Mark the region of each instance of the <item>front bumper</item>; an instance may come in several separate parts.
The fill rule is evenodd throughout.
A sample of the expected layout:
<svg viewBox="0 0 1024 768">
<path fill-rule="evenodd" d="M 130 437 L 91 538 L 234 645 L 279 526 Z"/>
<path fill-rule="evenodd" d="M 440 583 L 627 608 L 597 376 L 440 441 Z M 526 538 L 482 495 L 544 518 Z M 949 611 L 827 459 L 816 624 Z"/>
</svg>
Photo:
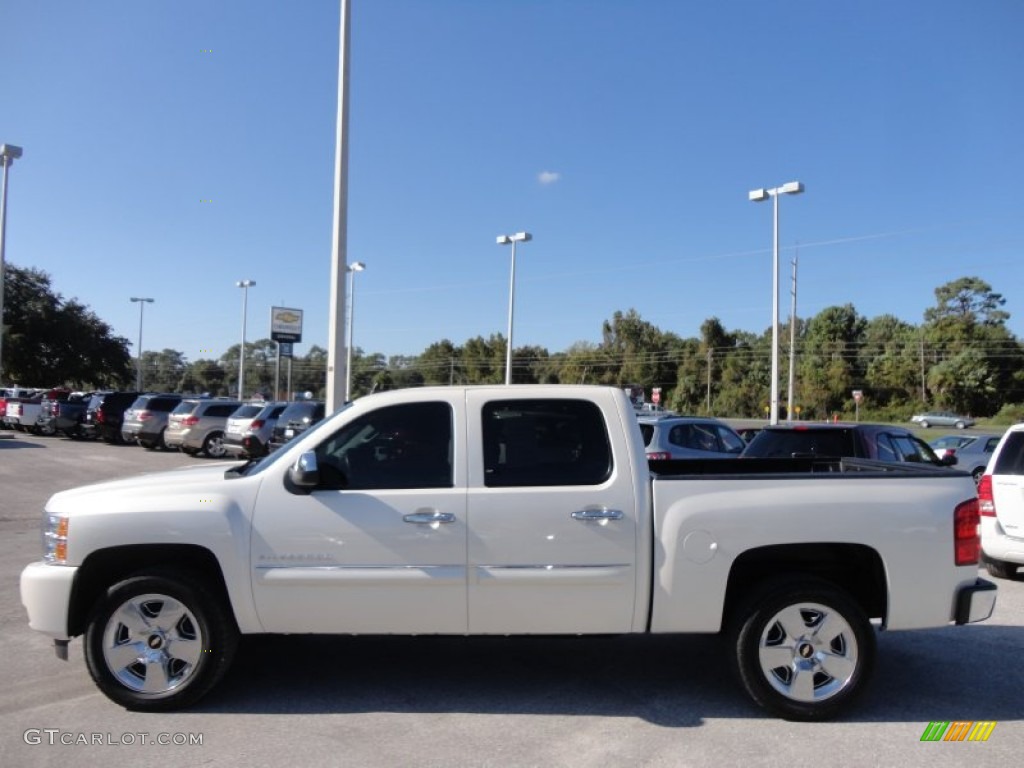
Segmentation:
<svg viewBox="0 0 1024 768">
<path fill-rule="evenodd" d="M 978 622 L 986 620 L 992 615 L 995 606 L 997 589 L 995 584 L 979 577 L 975 583 L 961 587 L 956 597 L 954 620 L 957 625 Z"/>
<path fill-rule="evenodd" d="M 78 568 L 73 566 L 52 565 L 41 560 L 27 566 L 22 572 L 20 580 L 20 590 L 21 600 L 29 615 L 29 627 L 58 640 L 69 640 L 68 627 L 68 619 L 72 592 Z"/>
</svg>

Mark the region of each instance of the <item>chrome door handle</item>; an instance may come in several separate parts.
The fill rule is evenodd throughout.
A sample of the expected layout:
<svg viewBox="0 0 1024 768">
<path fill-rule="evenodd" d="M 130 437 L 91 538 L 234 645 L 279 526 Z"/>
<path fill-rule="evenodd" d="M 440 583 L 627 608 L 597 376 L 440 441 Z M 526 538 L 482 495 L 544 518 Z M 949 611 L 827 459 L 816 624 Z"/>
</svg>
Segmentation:
<svg viewBox="0 0 1024 768">
<path fill-rule="evenodd" d="M 624 513 L 620 510 L 601 508 L 587 508 L 589 509 L 578 510 L 571 513 L 571 517 L 576 520 L 583 521 L 596 521 L 619 520 L 624 517 Z"/>
<path fill-rule="evenodd" d="M 454 513 L 444 513 L 436 511 L 423 511 L 407 514 L 403 516 L 403 520 L 408 523 L 429 525 L 443 523 L 452 523 L 456 520 Z"/>
</svg>

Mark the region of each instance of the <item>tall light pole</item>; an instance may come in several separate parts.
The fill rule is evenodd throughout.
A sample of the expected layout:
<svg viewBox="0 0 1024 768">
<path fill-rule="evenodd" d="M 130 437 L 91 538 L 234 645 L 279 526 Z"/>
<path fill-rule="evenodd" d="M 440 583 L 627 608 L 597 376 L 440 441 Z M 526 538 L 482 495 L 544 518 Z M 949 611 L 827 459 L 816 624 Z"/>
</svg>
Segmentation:
<svg viewBox="0 0 1024 768">
<path fill-rule="evenodd" d="M 138 297 L 131 297 L 130 301 L 134 303 L 139 303 L 140 315 L 137 354 L 137 378 L 136 387 L 137 391 L 142 392 L 143 374 L 142 365 L 143 367 L 142 359 L 143 317 L 144 307 L 146 303 L 154 303 L 154 298 Z"/>
<path fill-rule="evenodd" d="M 23 153 L 22 147 L 3 143 L 0 147 L 0 165 L 2 165 L 2 192 L 0 192 L 0 384 L 3 380 L 2 351 L 3 329 L 4 285 L 5 257 L 5 241 L 8 177 L 8 170 L 14 160 L 20 158 Z"/>
<path fill-rule="evenodd" d="M 347 348 L 346 369 L 345 402 L 351 401 L 352 358 L 353 338 L 355 273 L 365 270 L 365 263 L 357 261 L 347 267 L 347 271 L 349 274 L 349 297 L 347 331 Z"/>
<path fill-rule="evenodd" d="M 246 334 L 247 312 L 247 299 L 248 289 L 256 285 L 255 281 L 247 279 L 246 280 L 236 281 L 236 286 L 242 288 L 243 292 L 242 317 L 242 334 L 240 352 L 238 397 L 239 401 L 244 399 L 244 367 Z"/>
<path fill-rule="evenodd" d="M 352 0 L 340 0 L 339 61 L 334 180 L 334 213 L 333 217 L 326 387 L 326 411 L 329 415 L 342 404 L 343 388 L 347 373 L 342 369 L 345 363 L 344 346 L 345 291 L 344 284 L 347 265 L 347 206 L 348 184 L 348 153 L 349 59 L 349 31 Z"/>
<path fill-rule="evenodd" d="M 513 331 L 515 283 L 516 243 L 521 242 L 527 242 L 532 240 L 532 234 L 525 232 L 520 232 L 510 235 L 501 235 L 497 237 L 497 245 L 512 245 L 511 270 L 509 296 L 506 366 L 505 384 L 509 386 L 512 382 L 512 365 Z"/>
<path fill-rule="evenodd" d="M 796 180 L 778 187 L 769 189 L 757 189 L 750 191 L 748 196 L 750 201 L 761 202 L 769 198 L 773 199 L 773 278 L 772 301 L 772 339 L 770 424 L 774 425 L 778 423 L 779 396 L 778 380 L 779 374 L 779 305 L 778 301 L 779 285 L 779 216 L 778 198 L 783 194 L 798 194 L 804 192 L 804 185 Z"/>
<path fill-rule="evenodd" d="M 797 287 L 798 252 L 795 252 L 792 264 L 791 308 L 790 317 L 790 337 L 789 360 L 787 406 L 787 421 L 793 421 L 795 377 L 795 351 L 796 329 Z"/>
</svg>

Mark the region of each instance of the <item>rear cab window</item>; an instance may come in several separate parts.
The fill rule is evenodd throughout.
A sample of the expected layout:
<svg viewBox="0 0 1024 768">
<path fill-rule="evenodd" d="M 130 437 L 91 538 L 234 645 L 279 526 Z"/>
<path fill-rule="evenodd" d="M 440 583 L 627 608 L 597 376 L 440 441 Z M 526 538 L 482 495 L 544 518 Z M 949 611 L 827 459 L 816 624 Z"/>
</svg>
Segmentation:
<svg viewBox="0 0 1024 768">
<path fill-rule="evenodd" d="M 595 403 L 583 400 L 557 399 L 537 399 L 533 400 L 496 400 L 485 403 L 481 411 L 484 460 L 484 482 L 487 487 L 557 486 L 566 485 L 599 485 L 608 480 L 613 470 L 611 444 L 602 412 Z"/>
</svg>

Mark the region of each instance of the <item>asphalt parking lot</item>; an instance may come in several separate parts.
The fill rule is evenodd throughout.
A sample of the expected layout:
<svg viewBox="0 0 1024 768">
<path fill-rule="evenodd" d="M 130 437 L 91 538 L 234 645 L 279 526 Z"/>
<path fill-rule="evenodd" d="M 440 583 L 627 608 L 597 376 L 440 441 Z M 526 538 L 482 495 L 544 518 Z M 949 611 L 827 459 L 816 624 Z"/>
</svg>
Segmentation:
<svg viewBox="0 0 1024 768">
<path fill-rule="evenodd" d="M 39 553 L 39 518 L 45 500 L 56 490 L 143 472 L 209 462 L 173 453 L 21 435 L 0 442 L 0 713 L 0 764 L 5 766 L 138 764 L 155 760 L 214 766 L 479 766 L 930 765 L 1006 766 L 1020 763 L 1024 750 L 1024 580 L 1001 581 L 996 613 L 988 622 L 964 627 L 880 635 L 875 682 L 858 707 L 841 721 L 819 724 L 788 723 L 764 716 L 750 704 L 730 675 L 725 650 L 714 637 L 466 638 L 248 637 L 227 679 L 194 710 L 162 715 L 128 713 L 99 694 L 86 672 L 79 640 L 72 642 L 69 663 L 56 660 L 50 642 L 30 630 L 18 594 L 18 574 Z M 995 720 L 989 741 L 982 743 L 920 742 L 929 721 Z"/>
</svg>

